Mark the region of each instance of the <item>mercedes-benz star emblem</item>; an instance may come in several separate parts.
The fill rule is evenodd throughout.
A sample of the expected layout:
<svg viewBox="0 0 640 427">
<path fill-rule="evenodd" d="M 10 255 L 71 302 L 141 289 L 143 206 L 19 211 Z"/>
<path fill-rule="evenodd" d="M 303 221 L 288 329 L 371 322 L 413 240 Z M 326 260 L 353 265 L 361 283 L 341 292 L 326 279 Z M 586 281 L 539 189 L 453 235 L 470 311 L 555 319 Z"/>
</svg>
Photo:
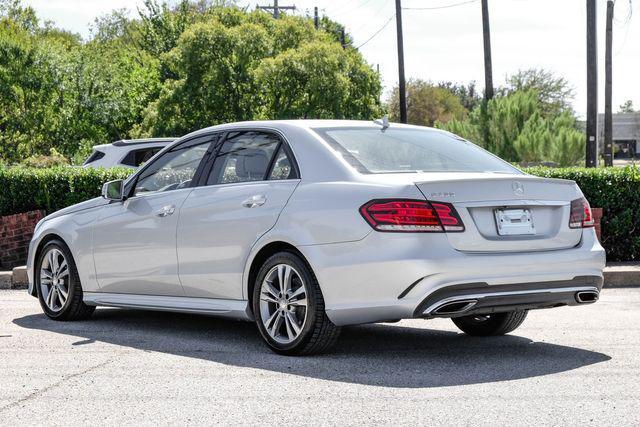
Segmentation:
<svg viewBox="0 0 640 427">
<path fill-rule="evenodd" d="M 521 182 L 517 181 L 514 181 L 512 184 L 512 188 L 515 196 L 522 196 L 524 193 L 524 186 Z"/>
</svg>

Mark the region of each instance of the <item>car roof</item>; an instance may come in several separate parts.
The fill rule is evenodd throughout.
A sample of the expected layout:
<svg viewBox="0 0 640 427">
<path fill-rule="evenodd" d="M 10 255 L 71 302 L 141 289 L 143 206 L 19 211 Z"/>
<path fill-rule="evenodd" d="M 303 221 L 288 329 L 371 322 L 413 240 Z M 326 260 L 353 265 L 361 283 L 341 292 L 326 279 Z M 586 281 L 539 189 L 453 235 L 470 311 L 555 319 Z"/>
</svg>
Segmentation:
<svg viewBox="0 0 640 427">
<path fill-rule="evenodd" d="M 215 131 L 223 131 L 232 128 L 258 128 L 262 127 L 284 131 L 293 127 L 303 129 L 307 129 L 337 127 L 372 127 L 381 125 L 371 120 L 346 120 L 324 119 L 298 119 L 294 120 L 276 120 L 248 121 L 234 122 L 216 125 L 198 130 L 187 135 L 183 138 L 197 136 L 203 133 Z M 393 128 L 402 128 L 427 129 L 438 132 L 447 132 L 439 129 L 391 122 L 388 124 Z"/>
</svg>

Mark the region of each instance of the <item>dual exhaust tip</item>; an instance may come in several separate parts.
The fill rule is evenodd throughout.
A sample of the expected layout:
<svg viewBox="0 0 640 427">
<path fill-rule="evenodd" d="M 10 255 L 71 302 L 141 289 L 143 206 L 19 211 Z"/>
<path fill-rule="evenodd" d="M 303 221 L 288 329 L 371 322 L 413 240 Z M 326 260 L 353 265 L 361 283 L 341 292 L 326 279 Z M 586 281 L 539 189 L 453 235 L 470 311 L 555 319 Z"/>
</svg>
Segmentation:
<svg viewBox="0 0 640 427">
<path fill-rule="evenodd" d="M 441 304 L 429 313 L 432 316 L 450 316 L 464 313 L 470 310 L 478 303 L 478 299 L 466 299 L 462 300 L 452 301 Z M 578 304 L 586 304 L 595 303 L 599 298 L 599 291 L 580 291 L 575 293 L 575 299 Z"/>
</svg>

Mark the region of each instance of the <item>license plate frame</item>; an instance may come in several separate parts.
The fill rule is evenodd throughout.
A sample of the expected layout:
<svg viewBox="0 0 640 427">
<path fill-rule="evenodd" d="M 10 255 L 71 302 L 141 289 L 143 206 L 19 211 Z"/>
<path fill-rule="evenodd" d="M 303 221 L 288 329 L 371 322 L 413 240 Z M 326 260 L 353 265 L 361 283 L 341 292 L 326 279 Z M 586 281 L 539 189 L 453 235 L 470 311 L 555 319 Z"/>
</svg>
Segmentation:
<svg viewBox="0 0 640 427">
<path fill-rule="evenodd" d="M 503 236 L 512 236 L 535 235 L 536 233 L 531 210 L 526 208 L 499 208 L 494 210 L 494 214 L 498 235 Z"/>
</svg>

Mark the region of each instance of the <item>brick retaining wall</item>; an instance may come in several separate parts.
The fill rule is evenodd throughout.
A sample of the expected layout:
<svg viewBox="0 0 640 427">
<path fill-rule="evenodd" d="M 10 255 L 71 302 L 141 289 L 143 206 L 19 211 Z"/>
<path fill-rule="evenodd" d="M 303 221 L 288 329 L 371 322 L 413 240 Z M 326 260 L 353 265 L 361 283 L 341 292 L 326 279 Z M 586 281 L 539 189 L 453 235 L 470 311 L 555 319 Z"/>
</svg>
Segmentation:
<svg viewBox="0 0 640 427">
<path fill-rule="evenodd" d="M 594 218 L 595 226 L 595 230 L 598 238 L 600 242 L 602 241 L 601 234 L 601 221 L 603 214 L 603 209 L 601 208 L 592 208 L 592 213 Z"/>
<path fill-rule="evenodd" d="M 45 216 L 44 211 L 37 210 L 29 212 L 0 217 L 0 270 L 10 270 L 14 267 L 26 264 L 28 248 L 35 226 L 39 220 Z"/>
</svg>

